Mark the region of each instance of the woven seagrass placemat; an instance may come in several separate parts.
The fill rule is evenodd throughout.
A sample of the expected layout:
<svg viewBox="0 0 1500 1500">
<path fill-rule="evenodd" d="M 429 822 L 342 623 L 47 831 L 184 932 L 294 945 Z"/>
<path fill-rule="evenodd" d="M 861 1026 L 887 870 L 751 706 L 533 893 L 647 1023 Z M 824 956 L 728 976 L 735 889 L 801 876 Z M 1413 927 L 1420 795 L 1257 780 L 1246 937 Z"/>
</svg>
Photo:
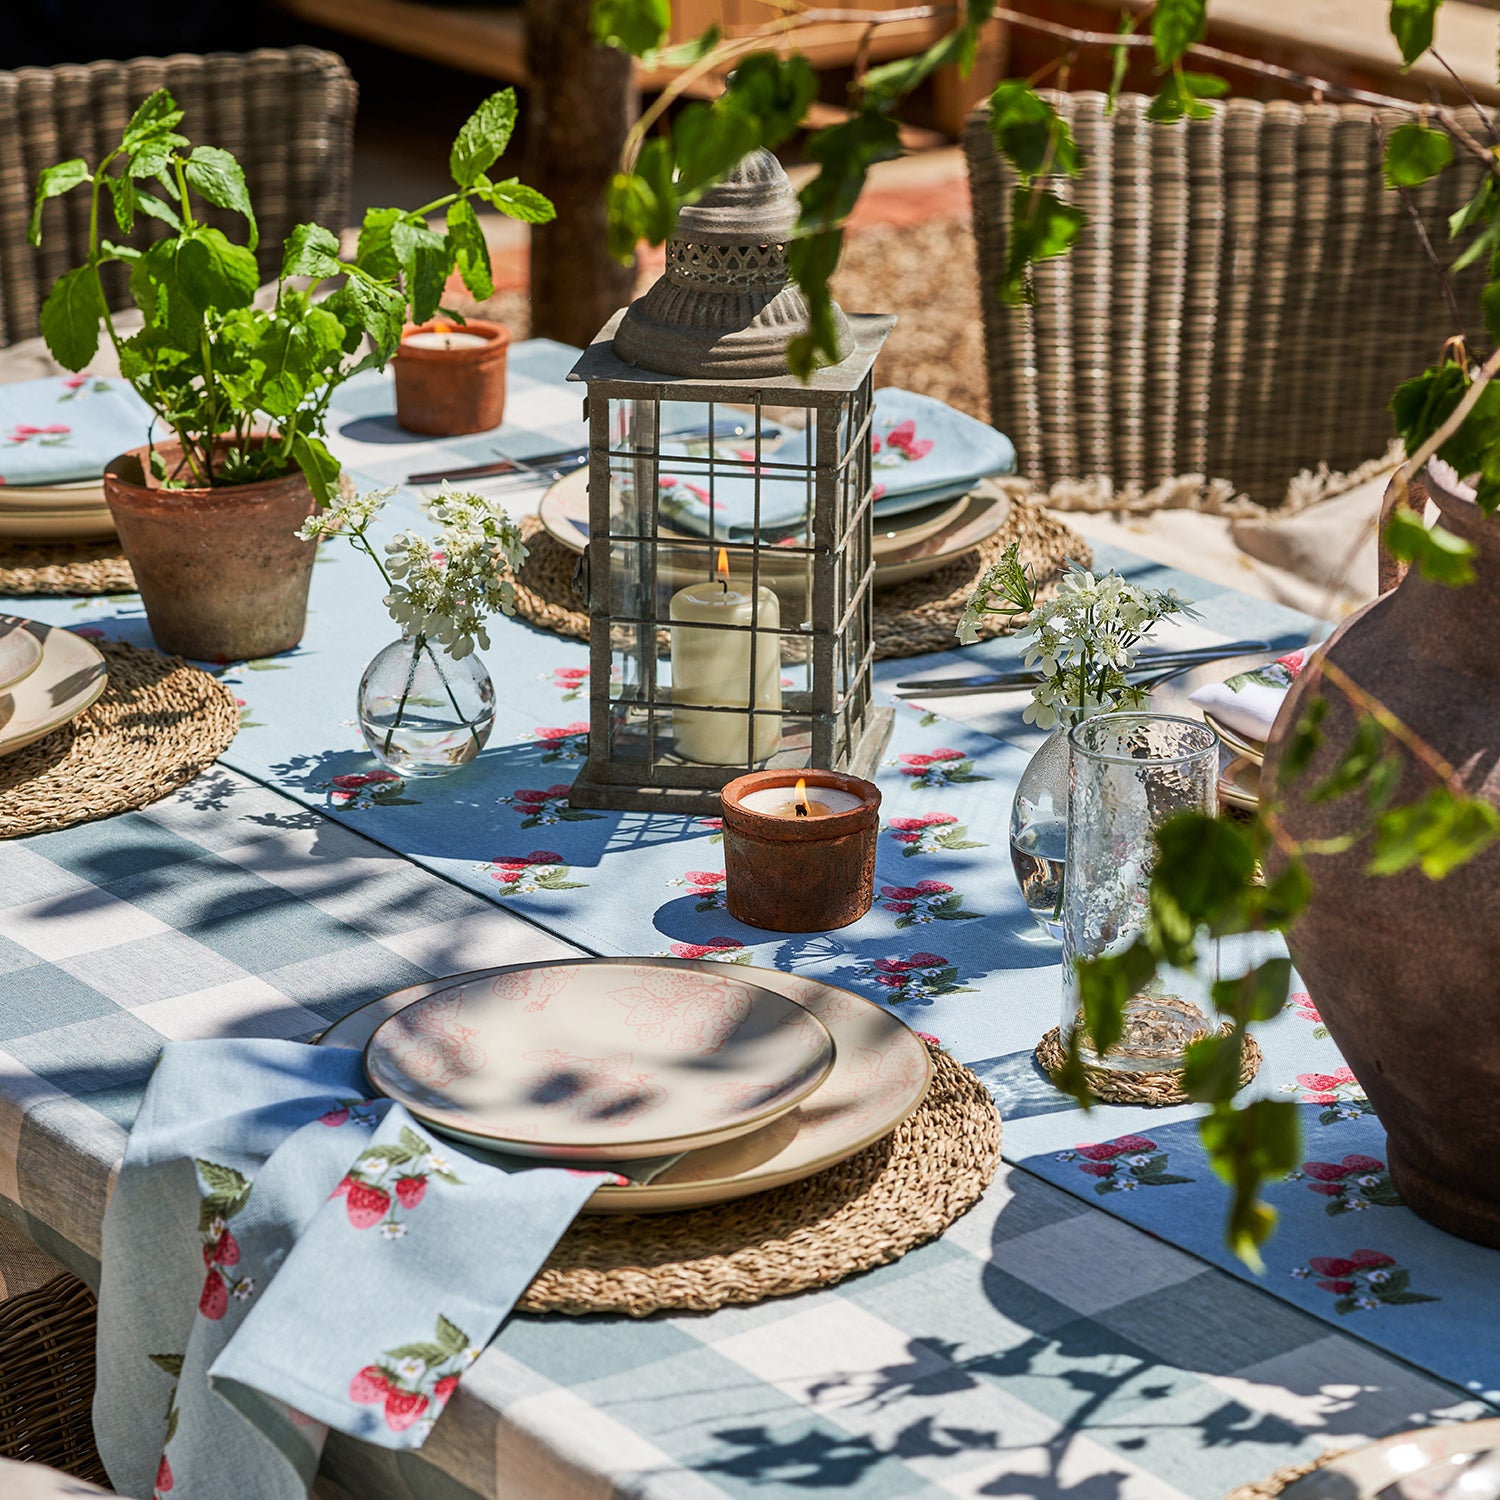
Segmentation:
<svg viewBox="0 0 1500 1500">
<path fill-rule="evenodd" d="M 0 541 L 0 594 L 16 596 L 43 595 L 61 596 L 92 595 L 135 592 L 135 577 L 115 537 L 98 540 L 34 542 Z"/>
<path fill-rule="evenodd" d="M 797 1183 L 722 1205 L 672 1214 L 585 1217 L 575 1221 L 517 1306 L 527 1312 L 627 1314 L 638 1318 L 662 1310 L 703 1311 L 831 1286 L 851 1275 L 895 1260 L 941 1233 L 977 1201 L 996 1172 L 1000 1157 L 1000 1119 L 980 1079 L 938 1049 L 932 1047 L 933 1079 L 924 1103 L 892 1133 L 846 1161 Z"/>
<path fill-rule="evenodd" d="M 1292 1484 L 1321 1468 L 1348 1451 L 1340 1449 L 1328 1451 L 1313 1461 L 1284 1467 L 1263 1478 L 1237 1487 L 1226 1494 L 1221 1500 L 1273 1500 Z"/>
<path fill-rule="evenodd" d="M 1103 1102 L 1153 1107 L 1164 1107 L 1190 1102 L 1182 1087 L 1181 1070 L 1166 1070 L 1158 1072 L 1109 1069 L 1085 1064 L 1085 1074 L 1091 1090 Z M 1062 1067 L 1066 1056 L 1058 1026 L 1045 1033 L 1033 1051 L 1037 1062 L 1049 1077 Z M 1263 1059 L 1261 1049 L 1253 1036 L 1247 1034 L 1241 1060 L 1240 1086 L 1244 1087 L 1255 1077 Z M 1227 1023 L 1220 1030 L 1221 1035 L 1231 1034 L 1234 1028 Z"/>
<path fill-rule="evenodd" d="M 877 590 L 874 595 L 875 657 L 898 658 L 953 648 L 958 620 L 980 575 L 999 559 L 1012 540 L 1020 542 L 1019 557 L 1040 581 L 1055 583 L 1068 559 L 1090 567 L 1093 555 L 1086 541 L 1050 512 L 1012 492 L 1008 514 L 998 531 L 982 544 L 927 576 Z M 520 528 L 529 553 L 516 582 L 516 615 L 532 624 L 573 639 L 588 640 L 589 626 L 586 601 L 574 585 L 582 577 L 581 558 L 549 534 L 535 517 L 526 517 Z M 1009 627 L 1001 616 L 991 616 L 978 628 L 981 639 L 1005 633 Z"/>
<path fill-rule="evenodd" d="M 230 691 L 211 676 L 181 660 L 119 643 L 99 642 L 110 675 L 107 688 L 96 704 L 65 726 L 0 760 L 0 839 L 61 829 L 151 804 L 193 779 L 223 752 L 239 728 L 239 710 Z"/>
</svg>

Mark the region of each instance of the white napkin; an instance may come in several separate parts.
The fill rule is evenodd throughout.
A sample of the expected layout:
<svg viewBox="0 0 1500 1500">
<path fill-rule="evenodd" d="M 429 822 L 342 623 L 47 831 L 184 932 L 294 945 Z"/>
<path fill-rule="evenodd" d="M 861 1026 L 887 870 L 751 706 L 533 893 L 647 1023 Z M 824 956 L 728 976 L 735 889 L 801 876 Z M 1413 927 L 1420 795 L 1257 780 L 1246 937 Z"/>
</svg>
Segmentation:
<svg viewBox="0 0 1500 1500">
<path fill-rule="evenodd" d="M 1300 648 L 1264 665 L 1197 689 L 1190 695 L 1191 701 L 1235 732 L 1255 742 L 1264 743 L 1294 681 L 1305 663 L 1309 651 Z"/>
</svg>

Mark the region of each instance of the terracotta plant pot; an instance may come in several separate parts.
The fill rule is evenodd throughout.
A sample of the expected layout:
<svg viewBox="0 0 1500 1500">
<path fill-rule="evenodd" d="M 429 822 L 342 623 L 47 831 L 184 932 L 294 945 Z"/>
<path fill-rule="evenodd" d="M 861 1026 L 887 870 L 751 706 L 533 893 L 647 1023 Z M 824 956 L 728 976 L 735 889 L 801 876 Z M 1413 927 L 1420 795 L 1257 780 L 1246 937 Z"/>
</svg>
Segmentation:
<svg viewBox="0 0 1500 1500">
<path fill-rule="evenodd" d="M 1388 1133 L 1388 1163 L 1396 1189 L 1415 1213 L 1462 1237 L 1500 1247 L 1500 915 L 1500 845 L 1490 848 L 1440 881 L 1413 869 L 1395 876 L 1368 875 L 1369 842 L 1366 838 L 1344 853 L 1310 858 L 1313 900 L 1289 935 L 1292 954 L 1317 1008 Z M 1458 588 L 1431 583 L 1415 572 L 1334 631 L 1327 657 L 1455 766 L 1468 794 L 1500 805 L 1500 638 L 1493 626 L 1500 603 L 1500 524 L 1483 516 L 1474 503 L 1427 481 L 1444 526 L 1476 546 L 1476 582 Z M 1284 824 L 1298 841 L 1328 837 L 1357 825 L 1363 805 L 1359 794 L 1318 805 L 1305 799 L 1350 742 L 1358 715 L 1334 684 L 1321 682 L 1314 666 L 1295 683 L 1271 737 L 1265 771 L 1284 805 Z M 1288 783 L 1280 775 L 1283 745 L 1306 704 L 1319 691 L 1329 701 L 1322 747 L 1308 771 Z M 1432 788 L 1434 780 L 1401 748 L 1405 764 L 1395 802 L 1411 804 Z M 1421 487 L 1412 483 L 1412 504 L 1421 511 Z"/>
<path fill-rule="evenodd" d="M 301 471 L 274 480 L 210 489 L 163 489 L 151 474 L 145 447 L 121 455 L 105 467 L 104 492 L 126 555 L 135 574 L 154 638 L 165 651 L 214 662 L 256 659 L 293 648 L 303 636 L 315 543 L 300 541 L 294 534 L 316 505 Z M 174 442 L 154 445 L 171 474 L 181 462 L 182 447 Z"/>
<path fill-rule="evenodd" d="M 393 359 L 398 425 L 409 431 L 426 435 L 453 436 L 487 431 L 499 426 L 504 414 L 507 348 L 511 337 L 504 325 L 471 318 L 461 329 L 440 321 L 404 328 L 402 345 Z M 457 335 L 476 335 L 486 340 L 485 345 L 450 349 L 411 347 L 404 341 L 415 333 L 451 332 Z"/>
</svg>

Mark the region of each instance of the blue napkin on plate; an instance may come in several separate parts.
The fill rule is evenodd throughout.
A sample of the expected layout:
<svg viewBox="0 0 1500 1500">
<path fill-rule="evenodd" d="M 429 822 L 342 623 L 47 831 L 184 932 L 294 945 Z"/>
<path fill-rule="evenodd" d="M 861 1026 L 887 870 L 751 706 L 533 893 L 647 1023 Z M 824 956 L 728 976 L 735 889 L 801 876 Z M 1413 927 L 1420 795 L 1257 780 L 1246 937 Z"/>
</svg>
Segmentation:
<svg viewBox="0 0 1500 1500">
<path fill-rule="evenodd" d="M 390 1449 L 421 1446 L 464 1372 L 484 1347 L 605 1173 L 537 1167 L 511 1173 L 449 1144 L 388 1099 L 369 1099 L 360 1052 L 280 1041 L 234 1040 L 167 1043 L 144 1097 L 104 1223 L 94 1424 L 100 1452 L 114 1486 L 132 1496 L 171 1492 L 172 1500 L 219 1500 L 234 1494 L 265 1500 L 305 1500 L 330 1426 Z"/>
<path fill-rule="evenodd" d="M 85 373 L 0 385 L 0 482 L 8 486 L 33 486 L 99 479 L 108 461 L 146 442 L 153 415 L 147 405 L 123 380 L 98 378 Z"/>
<path fill-rule="evenodd" d="M 872 472 L 875 514 L 886 516 L 964 492 L 985 476 L 1012 470 L 1016 456 L 1010 440 L 989 426 L 934 399 L 897 388 L 876 390 L 872 435 Z M 757 534 L 754 469 L 727 470 L 715 464 L 710 490 L 709 447 L 716 458 L 752 465 L 756 457 L 753 446 L 737 438 L 665 445 L 659 480 L 658 510 L 683 530 L 717 539 L 747 542 Z M 810 433 L 804 429 L 789 429 L 776 447 L 763 445 L 761 455 L 759 534 L 771 542 L 801 535 L 811 504 L 806 479 L 778 474 L 775 464 L 808 464 Z"/>
</svg>

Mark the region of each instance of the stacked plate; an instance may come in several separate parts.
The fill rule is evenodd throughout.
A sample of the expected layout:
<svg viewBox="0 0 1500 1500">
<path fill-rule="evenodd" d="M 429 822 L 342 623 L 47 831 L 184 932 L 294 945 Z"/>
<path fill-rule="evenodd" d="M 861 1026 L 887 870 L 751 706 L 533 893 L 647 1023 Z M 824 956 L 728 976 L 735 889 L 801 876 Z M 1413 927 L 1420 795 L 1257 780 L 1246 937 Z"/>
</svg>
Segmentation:
<svg viewBox="0 0 1500 1500">
<path fill-rule="evenodd" d="M 89 641 L 69 631 L 19 617 L 0 614 L 0 757 L 11 753 L 70 722 L 97 700 L 107 686 L 107 671 L 101 654 Z"/>
<path fill-rule="evenodd" d="M 666 1212 L 724 1202 L 801 1179 L 847 1158 L 888 1133 L 919 1105 L 929 1085 L 930 1063 L 922 1041 L 890 1013 L 847 991 L 772 971 L 689 960 L 591 959 L 480 970 L 396 992 L 355 1011 L 324 1033 L 322 1045 L 362 1047 L 369 1082 L 440 1133 L 518 1165 L 558 1164 L 614 1170 L 619 1177 L 596 1190 L 588 1211 L 606 1213 Z"/>
<path fill-rule="evenodd" d="M 113 519 L 104 499 L 102 481 L 97 479 L 30 486 L 0 484 L 0 537 L 23 541 L 66 539 L 84 540 L 105 538 L 115 534 Z"/>
</svg>

